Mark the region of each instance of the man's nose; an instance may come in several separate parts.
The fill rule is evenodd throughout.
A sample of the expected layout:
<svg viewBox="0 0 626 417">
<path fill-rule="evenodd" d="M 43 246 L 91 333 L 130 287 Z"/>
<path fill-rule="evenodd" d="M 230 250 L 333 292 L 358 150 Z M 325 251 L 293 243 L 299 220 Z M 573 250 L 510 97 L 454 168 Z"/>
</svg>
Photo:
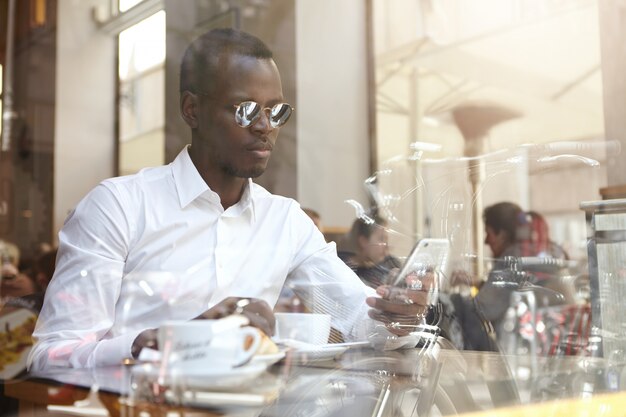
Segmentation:
<svg viewBox="0 0 626 417">
<path fill-rule="evenodd" d="M 255 131 L 262 132 L 268 132 L 274 129 L 271 125 L 269 117 L 269 109 L 263 109 L 260 115 L 256 121 L 251 125 L 251 129 Z"/>
</svg>

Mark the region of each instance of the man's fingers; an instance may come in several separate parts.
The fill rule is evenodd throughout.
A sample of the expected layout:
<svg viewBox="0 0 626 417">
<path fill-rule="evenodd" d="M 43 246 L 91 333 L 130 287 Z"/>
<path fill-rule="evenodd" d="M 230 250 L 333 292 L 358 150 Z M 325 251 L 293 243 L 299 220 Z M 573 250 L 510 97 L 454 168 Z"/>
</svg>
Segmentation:
<svg viewBox="0 0 626 417">
<path fill-rule="evenodd" d="M 257 299 L 250 299 L 249 303 L 243 307 L 242 312 L 250 321 L 253 326 L 263 330 L 268 335 L 273 335 L 275 328 L 275 318 L 272 309 L 265 301 Z"/>
<path fill-rule="evenodd" d="M 402 298 L 410 300 L 413 304 L 417 304 L 423 306 L 430 304 L 430 293 L 428 289 L 424 288 L 417 288 L 413 288 L 399 289 L 403 293 L 401 297 L 395 297 L 399 300 Z M 392 298 L 391 301 L 395 301 Z"/>
<path fill-rule="evenodd" d="M 424 292 L 416 290 L 410 291 L 403 288 L 384 286 L 378 288 L 377 293 L 382 297 L 370 297 L 366 299 L 367 304 L 373 309 L 368 312 L 369 317 L 385 324 L 389 331 L 399 336 L 405 335 L 411 332 L 414 328 L 422 319 L 425 311 L 428 294 Z"/>
<path fill-rule="evenodd" d="M 398 336 L 403 336 L 409 334 L 415 328 L 412 326 L 408 326 L 404 327 L 402 326 L 398 326 L 399 322 L 393 320 L 387 315 L 376 310 L 368 310 L 368 316 L 374 320 L 383 323 L 388 330 L 394 334 Z M 413 323 L 410 324 L 415 324 L 417 320 L 413 319 Z"/>
<path fill-rule="evenodd" d="M 368 297 L 366 301 L 370 307 L 388 314 L 395 314 L 403 316 L 410 316 L 415 317 L 422 314 L 426 307 L 422 305 L 412 302 L 411 303 L 407 297 L 403 300 L 399 299 L 392 301 L 383 298 L 373 297 Z"/>
<path fill-rule="evenodd" d="M 403 288 L 386 285 L 378 287 L 376 291 L 379 297 L 370 297 L 366 299 L 366 303 L 373 309 L 368 312 L 369 317 L 380 322 L 384 323 L 389 331 L 399 336 L 405 335 L 414 330 L 416 326 L 423 320 L 429 301 L 429 291 L 431 290 L 433 281 L 432 279 L 434 275 L 430 274 L 430 276 L 408 276 L 406 279 L 407 288 Z"/>
<path fill-rule="evenodd" d="M 369 316 L 385 323 L 390 323 L 394 324 L 398 326 L 413 326 L 421 322 L 422 317 L 418 315 L 419 316 L 410 316 L 396 315 L 390 314 L 376 310 L 371 309 L 368 313 Z"/>
<path fill-rule="evenodd" d="M 270 336 L 274 334 L 275 324 L 275 320 L 273 312 L 270 306 L 263 300 L 252 298 L 232 297 L 228 297 L 196 318 L 199 319 L 219 319 L 234 314 L 240 314 L 247 317 L 251 326 L 258 328 Z"/>
<path fill-rule="evenodd" d="M 257 328 L 264 332 L 267 335 L 272 336 L 274 332 L 273 326 L 271 326 L 267 318 L 259 314 L 254 313 L 250 311 L 246 311 L 242 314 L 249 319 L 249 325 Z"/>
<path fill-rule="evenodd" d="M 413 285 L 412 287 L 406 288 L 395 287 L 384 285 L 377 288 L 377 293 L 381 298 L 400 304 L 411 303 L 421 305 L 428 305 L 430 301 L 430 293 L 428 287 L 418 286 Z"/>
</svg>

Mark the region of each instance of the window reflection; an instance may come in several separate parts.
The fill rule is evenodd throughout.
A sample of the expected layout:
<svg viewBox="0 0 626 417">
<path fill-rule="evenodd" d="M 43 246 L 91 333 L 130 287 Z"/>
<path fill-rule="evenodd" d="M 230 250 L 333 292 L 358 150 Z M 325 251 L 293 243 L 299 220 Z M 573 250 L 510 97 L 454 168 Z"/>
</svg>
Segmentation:
<svg viewBox="0 0 626 417">
<path fill-rule="evenodd" d="M 134 173 L 143 167 L 161 165 L 164 161 L 164 84 L 165 38 L 165 11 L 160 11 L 119 34 L 119 156 L 118 170 L 121 175 Z"/>
</svg>

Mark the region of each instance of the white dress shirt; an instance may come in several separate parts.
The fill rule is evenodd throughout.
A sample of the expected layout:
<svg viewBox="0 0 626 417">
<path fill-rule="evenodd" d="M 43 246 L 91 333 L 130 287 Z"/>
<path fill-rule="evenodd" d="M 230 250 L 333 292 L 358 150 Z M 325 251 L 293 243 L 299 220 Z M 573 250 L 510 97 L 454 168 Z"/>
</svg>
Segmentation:
<svg viewBox="0 0 626 417">
<path fill-rule="evenodd" d="M 105 180 L 90 192 L 68 217 L 59 235 L 59 248 L 55 273 L 47 290 L 44 304 L 34 334 L 36 342 L 29 356 L 30 370 L 38 370 L 56 366 L 89 367 L 117 364 L 129 356 L 133 340 L 143 330 L 157 327 L 167 319 L 192 319 L 228 296 L 256 297 L 274 306 L 287 276 L 297 293 L 307 300 L 312 310 L 326 312 L 334 316 L 333 326 L 347 335 L 355 335 L 356 324 L 368 321 L 365 298 L 373 294 L 336 255 L 335 243 L 327 244 L 322 235 L 294 200 L 271 194 L 250 180 L 239 202 L 224 211 L 217 194 L 210 189 L 198 173 L 185 148 L 170 165 L 145 169 L 134 175 Z"/>
</svg>

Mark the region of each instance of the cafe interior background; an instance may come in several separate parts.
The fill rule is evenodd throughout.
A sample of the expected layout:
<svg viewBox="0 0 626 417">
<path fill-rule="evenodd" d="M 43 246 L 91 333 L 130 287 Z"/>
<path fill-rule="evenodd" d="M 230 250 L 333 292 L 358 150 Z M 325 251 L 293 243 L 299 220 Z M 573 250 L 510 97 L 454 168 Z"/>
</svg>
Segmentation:
<svg viewBox="0 0 626 417">
<path fill-rule="evenodd" d="M 581 264 L 576 273 L 587 284 L 599 270 L 610 271 L 624 259 L 621 245 L 607 258 L 613 265 L 595 265 L 590 278 L 588 257 L 595 238 L 591 215 L 600 207 L 586 202 L 616 200 L 625 196 L 626 175 L 622 145 L 626 144 L 626 82 L 626 2 L 621 0 L 85 0 L 1 0 L 0 5 L 0 62 L 2 66 L 2 151 L 0 155 L 0 238 L 17 244 L 25 257 L 34 256 L 44 242 L 53 245 L 65 217 L 84 194 L 104 178 L 137 172 L 141 168 L 170 162 L 190 138 L 178 109 L 178 66 L 186 43 L 212 27 L 232 26 L 251 32 L 270 45 L 282 76 L 284 96 L 296 109 L 292 120 L 282 129 L 268 171 L 257 181 L 273 193 L 291 197 L 319 212 L 328 239 L 339 239 L 355 218 L 374 205 L 388 218 L 391 252 L 402 259 L 419 238 L 448 238 L 455 268 L 464 268 L 485 277 L 490 255 L 483 242 L 482 208 L 500 201 L 511 201 L 542 214 L 549 223 L 550 236 Z M 625 290 L 609 279 L 608 284 L 619 295 Z"/>
</svg>

